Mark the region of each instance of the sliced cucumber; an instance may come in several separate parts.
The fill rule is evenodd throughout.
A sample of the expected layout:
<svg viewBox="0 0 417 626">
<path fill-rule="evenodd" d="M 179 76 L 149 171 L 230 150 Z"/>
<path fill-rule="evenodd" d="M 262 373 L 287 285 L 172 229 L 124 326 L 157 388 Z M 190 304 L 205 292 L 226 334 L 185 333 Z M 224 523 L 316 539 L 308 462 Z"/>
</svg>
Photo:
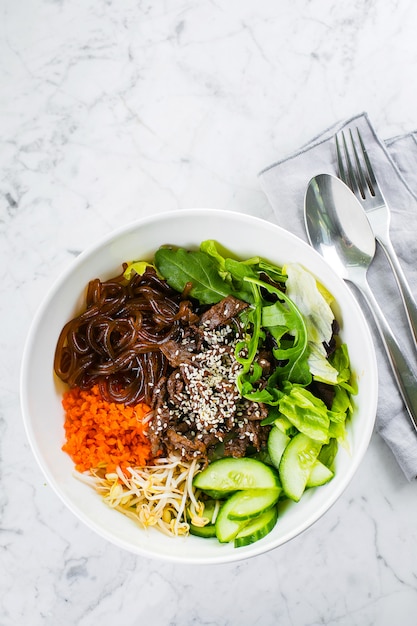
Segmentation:
<svg viewBox="0 0 417 626">
<path fill-rule="evenodd" d="M 275 505 L 279 498 L 281 492 L 281 488 L 274 488 L 272 489 L 249 489 L 235 493 L 229 500 L 233 500 L 233 504 L 232 508 L 229 508 L 228 517 L 232 520 L 244 520 L 256 517 L 270 508 Z"/>
<path fill-rule="evenodd" d="M 334 472 L 328 468 L 328 467 L 318 460 L 316 460 L 312 467 L 310 474 L 307 480 L 306 487 L 314 487 L 323 485 L 330 481 L 334 477 Z"/>
<path fill-rule="evenodd" d="M 217 499 L 213 499 L 209 500 L 206 500 L 204 503 L 203 518 L 207 518 L 211 521 L 210 522 L 214 523 L 214 519 L 213 518 L 218 515 L 217 514 L 219 509 L 219 503 L 215 500 Z"/>
<path fill-rule="evenodd" d="M 226 491 L 211 489 L 202 489 L 206 495 L 215 500 L 223 500 L 234 494 L 236 490 Z M 194 487 L 198 488 L 195 481 L 194 482 Z"/>
<path fill-rule="evenodd" d="M 274 426 L 269 433 L 267 445 L 269 455 L 273 464 L 277 468 L 279 468 L 280 461 L 283 453 L 291 438 L 283 432 L 280 428 Z"/>
<path fill-rule="evenodd" d="M 313 466 L 316 461 L 322 445 L 321 443 L 312 439 L 303 433 L 299 433 L 291 439 L 284 451 L 281 460 L 279 468 L 279 472 L 283 489 L 286 495 L 291 499 L 298 502 L 303 494 Z"/>
<path fill-rule="evenodd" d="M 288 418 L 283 415 L 279 416 L 274 422 L 274 426 L 280 430 L 285 434 L 287 435 L 293 432 L 294 431 L 294 427 L 293 425 Z"/>
<path fill-rule="evenodd" d="M 234 520 L 229 518 L 229 512 L 233 510 L 235 496 L 239 495 L 241 494 L 235 494 L 225 501 L 220 510 L 215 523 L 215 531 L 217 539 L 222 543 L 227 543 L 233 540 L 241 529 L 249 522 L 246 520 Z"/>
<path fill-rule="evenodd" d="M 201 537 L 206 538 L 216 537 L 216 533 L 215 524 L 210 523 L 204 526 L 197 526 L 191 523 L 190 524 L 190 534 Z"/>
<path fill-rule="evenodd" d="M 276 488 L 280 486 L 278 475 L 275 469 L 253 458 L 238 458 L 228 457 L 215 461 L 210 464 L 201 472 L 195 476 L 193 483 L 194 487 L 209 493 L 224 494 L 245 489 L 263 489 Z"/>
<path fill-rule="evenodd" d="M 277 521 L 278 515 L 277 507 L 274 506 L 252 520 L 241 529 L 235 537 L 234 541 L 234 545 L 236 548 L 251 544 L 265 537 L 274 527 Z"/>
</svg>

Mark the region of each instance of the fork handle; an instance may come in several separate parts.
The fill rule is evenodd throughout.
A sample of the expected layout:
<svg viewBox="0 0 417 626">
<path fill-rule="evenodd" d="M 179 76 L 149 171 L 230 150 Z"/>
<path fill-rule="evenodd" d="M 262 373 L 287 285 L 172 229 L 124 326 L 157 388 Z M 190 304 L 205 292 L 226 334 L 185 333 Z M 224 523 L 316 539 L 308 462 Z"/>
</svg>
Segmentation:
<svg viewBox="0 0 417 626">
<path fill-rule="evenodd" d="M 409 324 L 414 340 L 414 345 L 417 350 L 417 305 L 405 276 L 394 248 L 389 237 L 377 236 L 377 240 L 385 253 L 390 264 L 397 283 L 407 315 Z"/>
<path fill-rule="evenodd" d="M 385 348 L 396 380 L 402 397 L 413 425 L 417 432 L 417 375 L 404 355 L 370 287 L 365 277 L 352 282 L 360 289 L 373 315 Z"/>
</svg>

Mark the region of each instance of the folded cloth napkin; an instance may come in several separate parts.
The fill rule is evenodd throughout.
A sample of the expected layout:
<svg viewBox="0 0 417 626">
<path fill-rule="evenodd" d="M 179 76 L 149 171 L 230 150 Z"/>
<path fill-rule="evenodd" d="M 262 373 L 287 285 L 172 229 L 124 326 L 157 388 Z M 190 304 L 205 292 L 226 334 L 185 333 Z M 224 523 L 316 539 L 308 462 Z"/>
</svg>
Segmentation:
<svg viewBox="0 0 417 626">
<path fill-rule="evenodd" d="M 417 294 L 417 133 L 396 137 L 384 142 L 379 139 L 365 112 L 355 117 L 341 122 L 326 130 L 294 154 L 264 169 L 259 175 L 261 185 L 276 215 L 277 223 L 307 241 L 304 223 L 304 197 L 309 180 L 317 174 L 324 173 L 337 174 L 337 165 L 334 134 L 344 129 L 359 128 L 381 187 L 391 211 L 391 239 L 413 293 Z M 380 338 L 370 312 L 363 303 L 363 309 L 372 329 L 378 358 L 379 376 L 379 395 L 376 430 L 389 446 L 408 480 L 417 478 L 417 434 L 406 412 Z M 381 249 L 377 246 L 377 252 L 368 274 L 369 283 L 401 346 L 412 364 L 417 364 L 417 354 L 413 346 L 400 296 L 388 262 Z"/>
</svg>

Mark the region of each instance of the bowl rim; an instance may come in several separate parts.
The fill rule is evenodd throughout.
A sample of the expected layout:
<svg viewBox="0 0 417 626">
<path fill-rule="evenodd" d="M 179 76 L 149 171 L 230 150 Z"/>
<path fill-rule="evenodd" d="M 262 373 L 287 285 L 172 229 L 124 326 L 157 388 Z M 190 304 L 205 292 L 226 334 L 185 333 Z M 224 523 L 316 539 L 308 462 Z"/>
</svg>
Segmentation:
<svg viewBox="0 0 417 626">
<path fill-rule="evenodd" d="M 370 405 L 373 417 L 367 421 L 367 427 L 361 436 L 360 449 L 353 468 L 339 479 L 338 489 L 331 494 L 315 512 L 314 516 L 310 516 L 283 540 L 270 541 L 267 545 L 260 541 L 230 553 L 197 558 L 156 553 L 141 546 L 134 546 L 113 535 L 110 531 L 93 522 L 84 512 L 75 507 L 68 496 L 63 493 L 50 470 L 47 466 L 35 441 L 26 391 L 26 383 L 30 375 L 29 366 L 31 351 L 35 338 L 37 329 L 49 304 L 67 277 L 99 250 L 124 235 L 150 224 L 155 224 L 186 215 L 196 217 L 208 215 L 219 218 L 225 217 L 253 224 L 258 223 L 263 226 L 269 226 L 298 245 L 306 245 L 319 264 L 325 266 L 339 284 L 344 284 L 347 291 L 350 291 L 347 285 L 315 250 L 299 237 L 281 226 L 259 217 L 236 211 L 200 207 L 167 211 L 136 219 L 122 225 L 104 235 L 88 246 L 64 268 L 52 282 L 50 287 L 38 306 L 27 333 L 21 361 L 20 376 L 20 402 L 25 432 L 36 460 L 50 486 L 67 508 L 90 529 L 113 544 L 139 556 L 161 560 L 167 562 L 186 564 L 219 564 L 235 562 L 264 554 L 281 546 L 302 534 L 319 520 L 334 504 L 344 492 L 358 469 L 368 448 L 375 424 L 378 396 L 377 360 L 370 328 L 358 301 L 351 292 L 351 304 L 356 310 L 357 315 L 362 318 L 362 325 L 371 349 L 369 354 L 372 373 L 373 388 L 367 390 L 371 396 Z"/>
</svg>

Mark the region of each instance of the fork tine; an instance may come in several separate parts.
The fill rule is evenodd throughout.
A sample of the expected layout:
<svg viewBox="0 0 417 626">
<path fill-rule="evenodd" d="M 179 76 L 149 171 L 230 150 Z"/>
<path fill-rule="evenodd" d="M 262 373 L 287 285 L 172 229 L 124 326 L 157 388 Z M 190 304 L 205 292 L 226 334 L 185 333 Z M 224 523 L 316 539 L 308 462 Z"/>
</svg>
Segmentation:
<svg viewBox="0 0 417 626">
<path fill-rule="evenodd" d="M 377 186 L 377 181 L 366 149 L 360 133 L 358 128 L 356 128 L 357 133 L 358 137 L 361 147 L 364 159 L 367 169 L 368 173 L 368 177 L 366 177 L 366 181 L 372 195 L 375 196 L 375 191 L 374 186 Z"/>
<path fill-rule="evenodd" d="M 336 142 L 337 161 L 338 165 L 338 174 L 340 179 L 346 184 L 348 184 L 347 176 L 345 170 L 344 166 L 343 161 L 340 144 L 338 138 L 337 134 L 335 138 Z"/>
<path fill-rule="evenodd" d="M 352 162 L 348 148 L 344 131 L 341 132 L 342 138 L 347 170 L 346 183 L 351 189 L 355 194 L 361 193 L 358 183 L 357 177 Z"/>
<path fill-rule="evenodd" d="M 336 137 L 336 146 L 339 178 L 348 185 L 355 194 L 365 201 L 367 188 L 373 197 L 375 194 L 375 190 L 377 187 L 377 181 L 366 149 L 361 135 L 359 129 L 355 128 L 360 146 L 360 150 L 363 160 L 361 158 L 351 129 L 349 129 L 349 144 L 351 144 L 351 151 L 348 147 L 348 143 L 345 135 L 345 131 L 341 131 L 341 136 L 343 145 L 344 161 L 343 159 L 342 150 L 337 134 Z"/>
<path fill-rule="evenodd" d="M 359 191 L 363 200 L 365 197 L 365 189 L 367 185 L 367 181 L 363 173 L 362 165 L 361 164 L 356 146 L 351 129 L 349 129 L 350 139 L 355 159 L 356 165 L 356 175 Z M 363 145 L 361 142 L 361 147 Z"/>
</svg>

